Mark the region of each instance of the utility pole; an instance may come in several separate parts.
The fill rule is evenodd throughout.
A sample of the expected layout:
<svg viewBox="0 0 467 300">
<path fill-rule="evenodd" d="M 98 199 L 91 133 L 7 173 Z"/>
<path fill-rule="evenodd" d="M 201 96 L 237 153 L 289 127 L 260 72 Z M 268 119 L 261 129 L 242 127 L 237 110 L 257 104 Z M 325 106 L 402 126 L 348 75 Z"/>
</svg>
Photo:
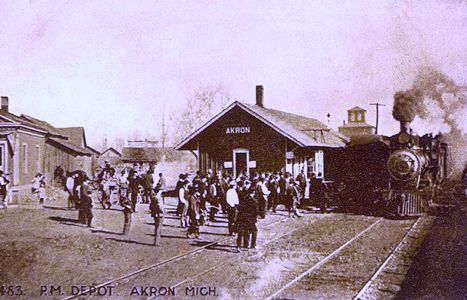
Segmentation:
<svg viewBox="0 0 467 300">
<path fill-rule="evenodd" d="M 166 138 L 165 123 L 165 113 L 164 111 L 162 118 L 162 147 L 165 151 Z"/>
<path fill-rule="evenodd" d="M 378 134 L 378 127 L 379 121 L 378 123 L 379 117 L 379 106 L 385 106 L 385 104 L 383 104 L 376 102 L 378 103 L 371 103 L 370 105 L 376 106 L 376 127 L 375 134 Z"/>
</svg>

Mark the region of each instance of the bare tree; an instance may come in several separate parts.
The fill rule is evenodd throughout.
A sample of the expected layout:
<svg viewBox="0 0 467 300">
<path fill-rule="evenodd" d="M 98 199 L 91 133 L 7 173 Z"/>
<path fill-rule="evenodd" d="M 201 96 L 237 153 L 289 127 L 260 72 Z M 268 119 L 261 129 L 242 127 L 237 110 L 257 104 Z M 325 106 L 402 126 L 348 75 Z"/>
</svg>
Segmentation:
<svg viewBox="0 0 467 300">
<path fill-rule="evenodd" d="M 187 99 L 185 108 L 181 113 L 172 116 L 172 121 L 176 129 L 175 136 L 175 143 L 178 143 L 191 133 L 197 129 L 211 118 L 222 109 L 224 109 L 231 101 L 231 99 L 221 84 L 217 86 L 209 86 L 200 88 L 195 91 L 193 96 Z"/>
<path fill-rule="evenodd" d="M 166 114 L 165 103 L 162 111 L 161 128 L 160 140 L 162 148 L 165 149 L 167 145 L 168 140 L 168 136 L 166 124 Z"/>
</svg>

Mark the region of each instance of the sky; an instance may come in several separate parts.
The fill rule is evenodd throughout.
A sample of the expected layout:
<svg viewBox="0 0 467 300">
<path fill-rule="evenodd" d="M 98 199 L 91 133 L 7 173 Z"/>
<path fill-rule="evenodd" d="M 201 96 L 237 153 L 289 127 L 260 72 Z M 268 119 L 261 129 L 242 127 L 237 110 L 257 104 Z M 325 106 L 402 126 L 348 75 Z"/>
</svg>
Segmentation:
<svg viewBox="0 0 467 300">
<path fill-rule="evenodd" d="M 26 114 L 48 121 L 58 127 L 85 126 L 88 145 L 97 146 L 105 136 L 111 140 L 116 137 L 126 138 L 137 132 L 143 136 L 159 136 L 162 115 L 178 115 L 196 89 L 212 86 L 222 86 L 231 99 L 255 103 L 255 85 L 264 85 L 264 106 L 316 118 L 326 123 L 330 112 L 330 126 L 336 129 L 347 116 L 346 110 L 358 105 L 368 110 L 367 119 L 370 124 L 375 124 L 375 109 L 370 103 L 379 102 L 387 106 L 380 108 L 380 133 L 393 135 L 400 125 L 391 116 L 394 92 L 409 88 L 419 68 L 430 65 L 448 76 L 459 85 L 467 86 L 467 3 L 463 1 L 115 1 L 0 1 L 0 95 L 10 97 L 10 111 L 17 114 Z"/>
</svg>

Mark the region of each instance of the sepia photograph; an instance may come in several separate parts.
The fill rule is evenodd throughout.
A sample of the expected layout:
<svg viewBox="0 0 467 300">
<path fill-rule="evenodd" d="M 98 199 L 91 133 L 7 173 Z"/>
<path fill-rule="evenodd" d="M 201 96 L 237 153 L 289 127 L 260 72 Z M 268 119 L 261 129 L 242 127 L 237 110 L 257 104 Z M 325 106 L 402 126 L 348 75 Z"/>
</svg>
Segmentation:
<svg viewBox="0 0 467 300">
<path fill-rule="evenodd" d="M 459 0 L 364 0 L 344 1 L 260 0 L 256 1 L 172 0 L 148 1 L 112 0 L 0 0 L 0 299 L 250 299 L 254 300 L 307 299 L 466 299 L 467 289 L 467 2 Z"/>
</svg>

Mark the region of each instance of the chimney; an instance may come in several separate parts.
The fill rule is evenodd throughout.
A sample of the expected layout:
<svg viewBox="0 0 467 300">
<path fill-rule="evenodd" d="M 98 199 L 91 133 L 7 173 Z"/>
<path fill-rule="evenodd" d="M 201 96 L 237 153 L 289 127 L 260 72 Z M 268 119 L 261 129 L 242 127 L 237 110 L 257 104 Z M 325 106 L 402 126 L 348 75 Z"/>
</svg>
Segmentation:
<svg viewBox="0 0 467 300">
<path fill-rule="evenodd" d="M 256 88 L 256 105 L 261 106 L 259 107 L 264 107 L 263 104 L 263 86 L 261 85 L 257 85 Z"/>
<path fill-rule="evenodd" d="M 4 111 L 8 112 L 9 110 L 9 100 L 7 96 L 1 96 L 1 110 Z"/>
</svg>

